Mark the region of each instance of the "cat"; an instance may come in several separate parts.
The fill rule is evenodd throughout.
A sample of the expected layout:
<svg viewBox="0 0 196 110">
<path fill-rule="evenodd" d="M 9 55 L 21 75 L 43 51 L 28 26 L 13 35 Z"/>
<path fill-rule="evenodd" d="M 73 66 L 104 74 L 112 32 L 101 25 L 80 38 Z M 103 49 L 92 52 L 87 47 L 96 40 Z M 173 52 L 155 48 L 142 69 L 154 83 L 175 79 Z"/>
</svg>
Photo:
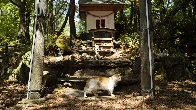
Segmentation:
<svg viewBox="0 0 196 110">
<path fill-rule="evenodd" d="M 91 93 L 95 95 L 95 96 L 99 96 L 96 93 L 97 90 L 107 90 L 110 96 L 111 95 L 112 97 L 116 96 L 113 94 L 114 86 L 115 88 L 117 86 L 117 82 L 121 81 L 121 77 L 120 74 L 116 74 L 110 77 L 97 77 L 89 78 L 86 82 L 86 84 L 84 88 L 84 97 L 87 97 L 86 93 L 87 95 L 87 93 Z"/>
</svg>

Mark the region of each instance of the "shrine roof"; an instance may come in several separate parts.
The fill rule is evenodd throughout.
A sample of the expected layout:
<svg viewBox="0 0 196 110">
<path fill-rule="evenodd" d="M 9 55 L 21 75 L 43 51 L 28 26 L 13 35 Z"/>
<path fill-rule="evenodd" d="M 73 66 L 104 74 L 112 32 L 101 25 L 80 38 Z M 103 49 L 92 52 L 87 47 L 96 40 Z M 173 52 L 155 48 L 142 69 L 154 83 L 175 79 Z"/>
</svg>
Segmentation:
<svg viewBox="0 0 196 110">
<path fill-rule="evenodd" d="M 122 1 L 116 0 L 78 0 L 80 1 L 77 3 L 81 4 L 125 4 L 121 2 Z"/>
</svg>

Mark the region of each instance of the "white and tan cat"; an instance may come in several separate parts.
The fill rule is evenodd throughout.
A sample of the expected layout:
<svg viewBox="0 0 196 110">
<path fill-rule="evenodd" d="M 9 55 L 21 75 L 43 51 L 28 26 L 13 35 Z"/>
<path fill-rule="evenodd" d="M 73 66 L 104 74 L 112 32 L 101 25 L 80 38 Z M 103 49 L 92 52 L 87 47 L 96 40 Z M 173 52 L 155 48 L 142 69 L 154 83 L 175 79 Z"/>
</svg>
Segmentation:
<svg viewBox="0 0 196 110">
<path fill-rule="evenodd" d="M 114 87 L 116 87 L 117 82 L 121 81 L 121 77 L 120 74 L 116 74 L 110 77 L 95 77 L 91 78 L 86 81 L 86 86 L 84 88 L 84 97 L 88 97 L 86 95 L 87 93 L 91 93 L 95 95 L 96 96 L 97 96 L 96 92 L 98 91 L 96 90 L 107 90 L 109 94 L 109 95 L 114 96 L 115 96 L 113 93 Z"/>
</svg>

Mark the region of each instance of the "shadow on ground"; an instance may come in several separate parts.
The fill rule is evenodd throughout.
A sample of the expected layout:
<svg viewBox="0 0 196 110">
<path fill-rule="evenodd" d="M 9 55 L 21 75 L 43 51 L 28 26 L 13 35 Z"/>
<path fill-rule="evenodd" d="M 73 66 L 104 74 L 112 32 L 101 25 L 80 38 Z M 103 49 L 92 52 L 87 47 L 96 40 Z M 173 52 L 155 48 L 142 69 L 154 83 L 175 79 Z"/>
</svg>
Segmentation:
<svg viewBox="0 0 196 110">
<path fill-rule="evenodd" d="M 22 109 L 26 110 L 26 109 L 30 110 L 59 109 L 68 109 L 81 110 L 85 109 L 89 110 L 96 109 L 106 110 L 131 109 L 155 109 L 160 110 L 165 109 L 169 110 L 178 109 L 196 109 L 196 82 L 187 80 L 179 82 L 178 81 L 168 82 L 156 82 L 156 89 L 154 97 L 150 96 L 143 97 L 139 96 L 140 86 L 138 82 L 138 84 L 122 86 L 115 88 L 114 95 L 115 93 L 116 97 L 107 96 L 107 92 L 99 92 L 100 97 L 96 97 L 92 95 L 88 95 L 88 98 L 83 98 L 83 91 L 76 89 L 64 87 L 56 88 L 52 91 L 47 91 L 44 97 L 45 101 L 39 103 L 25 104 L 20 107 L 17 103 L 24 98 L 26 98 L 26 85 L 14 84 L 5 83 L 0 86 L 1 95 L 0 102 L 0 108 L 3 109 L 7 108 L 8 109 Z"/>
</svg>

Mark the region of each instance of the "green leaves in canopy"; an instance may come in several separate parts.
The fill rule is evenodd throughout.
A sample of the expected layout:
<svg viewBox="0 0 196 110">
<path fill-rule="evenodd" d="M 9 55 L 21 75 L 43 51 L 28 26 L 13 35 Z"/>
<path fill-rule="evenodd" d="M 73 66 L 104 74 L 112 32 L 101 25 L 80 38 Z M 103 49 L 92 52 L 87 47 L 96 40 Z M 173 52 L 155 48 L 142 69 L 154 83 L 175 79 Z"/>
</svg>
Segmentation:
<svg viewBox="0 0 196 110">
<path fill-rule="evenodd" d="M 18 14 L 17 7 L 16 7 L 9 3 L 5 3 L 6 1 L 2 2 L 0 2 L 0 13 L 1 11 L 0 16 L 0 44 L 2 44 L 12 42 L 16 40 L 17 34 L 18 25 L 19 19 Z"/>
</svg>

